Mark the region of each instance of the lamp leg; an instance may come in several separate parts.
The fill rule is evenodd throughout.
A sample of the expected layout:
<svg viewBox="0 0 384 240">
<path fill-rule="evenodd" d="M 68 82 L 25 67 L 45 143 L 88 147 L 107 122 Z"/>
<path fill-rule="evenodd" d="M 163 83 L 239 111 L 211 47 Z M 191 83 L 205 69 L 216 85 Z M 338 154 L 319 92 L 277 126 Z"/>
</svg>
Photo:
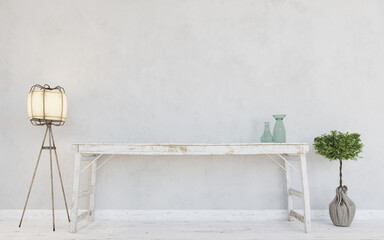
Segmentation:
<svg viewBox="0 0 384 240">
<path fill-rule="evenodd" d="M 52 209 L 53 227 L 53 231 L 55 231 L 55 221 L 54 204 L 54 199 L 53 182 L 53 178 L 52 161 L 52 151 L 51 136 L 50 136 L 49 137 L 49 143 L 50 161 L 50 167 L 51 185 L 51 193 L 52 205 Z M 51 124 L 47 125 L 49 129 L 50 134 L 51 135 Z"/>
<path fill-rule="evenodd" d="M 19 224 L 19 228 L 21 227 L 23 219 L 28 202 L 30 195 L 33 184 L 35 178 L 36 172 L 38 167 L 42 152 L 46 138 L 48 130 L 48 125 L 47 128 L 45 132 L 43 140 L 38 157 L 38 159 L 35 168 L 32 178 L 31 182 L 27 196 L 26 200 L 22 214 Z"/>
<path fill-rule="evenodd" d="M 52 129 L 50 129 L 50 137 L 51 137 L 54 150 L 56 162 L 58 170 L 59 176 L 60 181 L 65 204 L 66 210 L 68 221 L 69 222 L 70 222 L 70 218 L 68 209 L 66 197 L 64 189 L 63 180 L 62 182 L 62 177 L 59 164 L 58 157 L 55 145 L 55 143 L 53 135 Z"/>
</svg>

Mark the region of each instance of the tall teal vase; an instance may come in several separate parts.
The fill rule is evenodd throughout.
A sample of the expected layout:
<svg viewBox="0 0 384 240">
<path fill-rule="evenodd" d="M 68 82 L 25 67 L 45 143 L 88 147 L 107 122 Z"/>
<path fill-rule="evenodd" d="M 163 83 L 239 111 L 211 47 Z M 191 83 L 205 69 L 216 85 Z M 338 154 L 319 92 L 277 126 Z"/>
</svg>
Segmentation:
<svg viewBox="0 0 384 240">
<path fill-rule="evenodd" d="M 265 122 L 264 128 L 264 132 L 260 139 L 262 143 L 267 143 L 272 142 L 272 139 L 273 137 L 270 131 L 269 122 Z"/>
<path fill-rule="evenodd" d="M 286 141 L 286 135 L 285 128 L 283 122 L 284 117 L 286 117 L 286 115 L 282 114 L 276 114 L 278 115 L 273 115 L 273 116 L 276 120 L 274 127 L 273 134 L 273 142 L 278 143 L 285 143 Z"/>
</svg>

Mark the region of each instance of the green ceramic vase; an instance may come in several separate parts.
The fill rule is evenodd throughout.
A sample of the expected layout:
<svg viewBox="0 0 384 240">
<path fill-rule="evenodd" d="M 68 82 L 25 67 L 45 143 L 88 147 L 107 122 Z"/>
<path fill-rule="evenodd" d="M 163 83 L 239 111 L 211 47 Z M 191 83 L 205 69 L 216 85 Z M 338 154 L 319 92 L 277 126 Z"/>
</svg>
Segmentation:
<svg viewBox="0 0 384 240">
<path fill-rule="evenodd" d="M 265 122 L 264 128 L 264 132 L 260 139 L 262 143 L 265 143 L 272 142 L 272 139 L 273 137 L 270 131 L 269 122 Z"/>
<path fill-rule="evenodd" d="M 282 114 L 275 114 L 277 115 L 273 115 L 273 116 L 276 120 L 274 127 L 273 134 L 273 142 L 278 143 L 285 143 L 286 141 L 286 137 L 285 128 L 283 122 L 284 117 L 286 117 L 286 115 Z"/>
</svg>

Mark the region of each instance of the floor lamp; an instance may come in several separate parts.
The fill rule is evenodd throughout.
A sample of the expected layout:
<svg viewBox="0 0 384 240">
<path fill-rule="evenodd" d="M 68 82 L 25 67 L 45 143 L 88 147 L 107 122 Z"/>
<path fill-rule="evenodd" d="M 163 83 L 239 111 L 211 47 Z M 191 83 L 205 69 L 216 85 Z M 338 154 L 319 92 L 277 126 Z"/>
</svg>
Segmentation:
<svg viewBox="0 0 384 240">
<path fill-rule="evenodd" d="M 31 122 L 34 126 L 46 126 L 46 128 L 43 140 L 38 157 L 24 207 L 19 225 L 20 228 L 28 202 L 35 177 L 36 173 L 43 150 L 49 150 L 50 158 L 51 195 L 52 203 L 53 232 L 55 230 L 54 196 L 53 185 L 53 175 L 52 152 L 54 152 L 63 195 L 67 214 L 68 222 L 70 220 L 66 198 L 59 163 L 54 139 L 52 131 L 52 126 L 61 126 L 65 123 L 67 110 L 67 97 L 64 88 L 58 86 L 51 88 L 48 84 L 42 85 L 37 84 L 32 86 L 28 95 L 28 115 Z M 48 146 L 44 145 L 48 134 Z"/>
</svg>

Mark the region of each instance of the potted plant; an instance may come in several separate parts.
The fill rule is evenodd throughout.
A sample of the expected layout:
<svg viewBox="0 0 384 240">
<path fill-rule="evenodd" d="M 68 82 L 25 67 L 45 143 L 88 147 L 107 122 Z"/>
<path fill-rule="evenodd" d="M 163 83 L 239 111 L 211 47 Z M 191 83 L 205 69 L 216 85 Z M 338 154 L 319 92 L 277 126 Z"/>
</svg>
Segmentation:
<svg viewBox="0 0 384 240">
<path fill-rule="evenodd" d="M 344 160 L 356 160 L 360 158 L 359 154 L 362 153 L 363 144 L 361 143 L 360 134 L 356 133 L 344 133 L 334 130 L 328 134 L 324 134 L 314 139 L 314 148 L 317 154 L 319 154 L 327 158 L 332 161 L 339 161 L 340 166 L 339 169 L 339 174 L 340 178 L 339 185 L 336 190 L 336 195 L 333 201 L 329 205 L 329 209 L 330 217 L 334 225 L 339 226 L 348 227 L 352 222 L 356 211 L 356 207 L 352 200 L 347 195 L 347 186 L 343 186 L 342 177 L 342 164 Z"/>
</svg>

